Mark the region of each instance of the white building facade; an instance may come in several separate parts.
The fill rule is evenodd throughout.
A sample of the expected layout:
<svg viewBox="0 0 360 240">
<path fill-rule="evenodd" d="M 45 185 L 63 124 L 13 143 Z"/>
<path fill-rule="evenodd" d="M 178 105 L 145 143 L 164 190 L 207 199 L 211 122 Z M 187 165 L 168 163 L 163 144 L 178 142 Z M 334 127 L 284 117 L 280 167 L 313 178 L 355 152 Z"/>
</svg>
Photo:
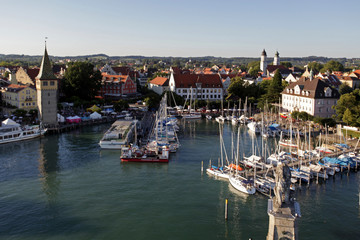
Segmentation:
<svg viewBox="0 0 360 240">
<path fill-rule="evenodd" d="M 311 80 L 300 80 L 297 82 L 289 84 L 282 93 L 282 106 L 283 110 L 288 112 L 299 111 L 299 112 L 303 111 L 314 116 L 323 117 L 331 117 L 335 114 L 335 110 L 331 107 L 336 105 L 338 100 L 340 96 L 337 90 L 331 87 L 327 84 L 318 78 Z"/>
</svg>

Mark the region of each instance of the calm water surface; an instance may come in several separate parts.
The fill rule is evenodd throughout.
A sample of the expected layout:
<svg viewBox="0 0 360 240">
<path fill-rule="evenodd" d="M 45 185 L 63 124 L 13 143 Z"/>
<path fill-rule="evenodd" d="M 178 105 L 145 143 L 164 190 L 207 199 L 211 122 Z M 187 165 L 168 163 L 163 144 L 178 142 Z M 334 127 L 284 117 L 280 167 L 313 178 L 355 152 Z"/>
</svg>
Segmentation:
<svg viewBox="0 0 360 240">
<path fill-rule="evenodd" d="M 216 180 L 200 171 L 202 160 L 205 168 L 210 158 L 215 163 L 219 156 L 218 123 L 203 120 L 183 123 L 179 135 L 182 147 L 172 156 L 169 164 L 120 163 L 120 152 L 111 150 L 100 150 L 97 143 L 110 125 L 93 126 L 72 132 L 19 143 L 0 145 L 0 239 L 176 239 L 261 239 L 265 239 L 268 227 L 267 198 L 259 194 L 252 196 L 243 195 L 231 187 L 227 181 Z M 351 173 L 350 176 L 338 176 L 318 185 L 312 184 L 297 191 L 297 198 L 301 206 L 302 216 L 299 222 L 299 239 L 360 239 L 359 185 L 360 181 L 359 173 Z M 241 130 L 241 151 L 247 155 L 251 153 L 252 146 L 258 150 L 262 144 L 260 138 L 251 138 L 245 128 Z M 225 125 L 224 136 L 230 157 L 231 133 L 237 130 L 230 125 Z M 224 207 L 225 199 L 229 199 L 229 221 L 224 221 Z"/>
</svg>

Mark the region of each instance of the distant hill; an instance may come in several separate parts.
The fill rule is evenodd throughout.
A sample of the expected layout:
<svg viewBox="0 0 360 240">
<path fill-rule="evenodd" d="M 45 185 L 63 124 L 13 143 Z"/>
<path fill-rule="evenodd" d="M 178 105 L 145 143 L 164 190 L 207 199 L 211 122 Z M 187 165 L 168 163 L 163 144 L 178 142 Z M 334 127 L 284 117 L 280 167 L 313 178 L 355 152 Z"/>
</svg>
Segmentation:
<svg viewBox="0 0 360 240">
<path fill-rule="evenodd" d="M 139 56 L 135 55 L 125 56 L 109 56 L 105 54 L 91 54 L 93 55 L 71 56 L 50 56 L 51 60 L 56 62 L 61 60 L 65 60 L 69 59 L 73 61 L 84 61 L 86 60 L 100 64 L 108 62 L 122 62 L 133 63 L 138 62 L 141 66 L 142 62 L 153 63 L 161 61 L 169 65 L 176 63 L 181 63 L 182 65 L 191 60 L 191 63 L 204 65 L 208 66 L 212 64 L 224 64 L 228 66 L 235 65 L 245 65 L 253 61 L 259 61 L 260 57 L 255 58 L 247 57 L 234 57 L 230 58 L 209 56 L 195 57 L 170 57 L 148 56 Z M 319 56 L 310 56 L 306 57 L 280 57 L 281 61 L 290 61 L 294 66 L 298 66 L 302 67 L 308 63 L 314 61 L 322 63 L 325 63 L 331 60 L 339 61 L 346 66 L 351 67 L 360 65 L 360 58 L 331 58 Z M 39 65 L 43 55 L 38 55 L 0 54 L 0 63 L 1 61 L 16 63 L 19 65 L 23 64 L 32 65 Z M 272 58 L 268 58 L 269 64 L 272 60 Z"/>
</svg>

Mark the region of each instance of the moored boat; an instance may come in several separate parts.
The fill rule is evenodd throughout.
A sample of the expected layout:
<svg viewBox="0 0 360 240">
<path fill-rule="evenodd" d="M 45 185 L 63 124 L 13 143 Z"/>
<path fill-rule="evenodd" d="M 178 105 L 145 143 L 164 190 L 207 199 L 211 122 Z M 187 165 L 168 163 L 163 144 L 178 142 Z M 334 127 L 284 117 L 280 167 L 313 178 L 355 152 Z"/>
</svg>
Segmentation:
<svg viewBox="0 0 360 240">
<path fill-rule="evenodd" d="M 2 122 L 2 124 L 0 128 L 0 144 L 2 144 L 14 142 L 31 139 L 39 137 L 45 134 L 46 133 L 46 129 L 42 129 L 38 126 L 22 126 L 19 124 L 15 122 L 10 119 L 7 119 Z"/>
</svg>

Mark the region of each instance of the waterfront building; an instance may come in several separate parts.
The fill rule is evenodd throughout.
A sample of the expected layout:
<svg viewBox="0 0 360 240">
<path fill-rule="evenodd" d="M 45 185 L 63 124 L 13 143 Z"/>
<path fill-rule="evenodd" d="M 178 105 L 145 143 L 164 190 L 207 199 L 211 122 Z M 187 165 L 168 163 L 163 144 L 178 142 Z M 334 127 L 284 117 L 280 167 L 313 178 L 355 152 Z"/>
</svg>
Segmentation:
<svg viewBox="0 0 360 240">
<path fill-rule="evenodd" d="M 295 111 L 304 111 L 314 116 L 325 117 L 331 117 L 336 111 L 331 107 L 336 104 L 340 96 L 339 92 L 321 79 L 322 78 L 314 78 L 310 77 L 310 79 L 302 78 L 296 82 L 291 83 L 285 88 L 281 94 L 282 96 L 282 106 L 283 110 L 290 112 Z"/>
<path fill-rule="evenodd" d="M 166 77 L 157 77 L 150 81 L 149 84 L 149 89 L 153 90 L 155 92 L 160 95 L 165 91 L 168 91 L 169 89 L 169 79 Z"/>
<path fill-rule="evenodd" d="M 219 100 L 223 99 L 224 93 L 223 86 L 221 78 L 218 74 L 175 74 L 171 73 L 169 81 L 169 86 L 170 90 L 185 98 L 189 97 L 190 99 L 192 95 L 193 100 L 197 99 L 202 100 Z"/>
<path fill-rule="evenodd" d="M 37 107 L 36 103 L 37 101 L 36 95 L 37 95 L 35 87 L 33 86 L 24 85 L 10 84 L 10 85 L 2 87 L 1 91 L 2 93 L 2 101 L 9 105 L 14 106 L 20 109 L 28 110 L 32 109 L 36 109 Z"/>
<path fill-rule="evenodd" d="M 37 104 L 39 116 L 39 120 L 45 125 L 50 126 L 55 126 L 58 124 L 57 119 L 57 110 L 58 80 L 52 70 L 51 64 L 49 58 L 46 47 L 45 45 L 45 50 L 44 55 L 42 59 L 41 66 L 38 74 L 35 79 L 36 79 L 37 99 Z"/>
<path fill-rule="evenodd" d="M 105 73 L 102 73 L 101 87 L 99 91 L 99 95 L 102 97 L 115 99 L 119 99 L 124 95 L 131 95 L 136 94 L 137 89 L 136 85 L 129 75 L 109 75 Z"/>
</svg>

